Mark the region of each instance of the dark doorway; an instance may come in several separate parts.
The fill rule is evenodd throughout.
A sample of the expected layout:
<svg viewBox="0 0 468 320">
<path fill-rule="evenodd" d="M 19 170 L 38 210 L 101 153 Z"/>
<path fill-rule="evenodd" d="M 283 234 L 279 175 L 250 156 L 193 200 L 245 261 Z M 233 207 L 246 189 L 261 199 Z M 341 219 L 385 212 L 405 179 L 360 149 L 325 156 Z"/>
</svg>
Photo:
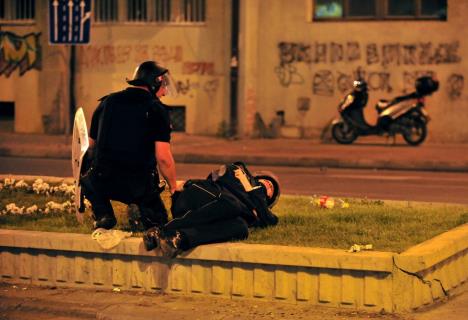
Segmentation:
<svg viewBox="0 0 468 320">
<path fill-rule="evenodd" d="M 0 101 L 0 131 L 5 132 L 14 132 L 15 106 L 14 102 L 6 102 L 2 101 L 1 103 Z"/>
</svg>

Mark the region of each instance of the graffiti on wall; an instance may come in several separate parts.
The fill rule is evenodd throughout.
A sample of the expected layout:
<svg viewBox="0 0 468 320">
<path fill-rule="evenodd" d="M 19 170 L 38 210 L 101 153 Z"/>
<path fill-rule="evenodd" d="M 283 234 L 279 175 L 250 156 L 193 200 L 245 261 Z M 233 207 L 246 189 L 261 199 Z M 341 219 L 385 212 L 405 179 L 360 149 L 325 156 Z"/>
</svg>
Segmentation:
<svg viewBox="0 0 468 320">
<path fill-rule="evenodd" d="M 360 77 L 366 80 L 369 90 L 379 90 L 391 93 L 393 89 L 390 83 L 390 73 L 382 71 L 378 72 L 368 72 L 360 68 L 359 71 L 355 71 L 349 74 L 337 71 L 327 70 L 319 70 L 313 73 L 312 84 L 312 91 L 315 95 L 328 96 L 333 96 L 337 92 L 342 94 L 349 91 L 352 87 L 354 79 L 356 79 L 359 72 Z"/>
<path fill-rule="evenodd" d="M 28 70 L 34 69 L 41 70 L 41 50 L 39 38 L 41 33 L 32 33 L 22 36 L 17 35 L 11 32 L 0 31 L 0 75 L 10 76 L 14 70 L 18 69 L 20 76 L 24 75 Z"/>
<path fill-rule="evenodd" d="M 186 96 L 190 98 L 194 96 L 195 91 L 201 90 L 205 93 L 211 98 L 215 96 L 218 90 L 220 82 L 219 79 L 213 78 L 209 78 L 205 80 L 197 81 L 193 81 L 195 80 L 187 78 L 182 80 L 177 80 L 175 84 L 179 94 L 182 96 Z"/>
<path fill-rule="evenodd" d="M 460 74 L 453 74 L 451 75 L 450 75 L 447 81 L 448 86 L 447 87 L 447 91 L 448 95 L 451 100 L 455 100 L 461 97 L 464 85 L 464 76 Z"/>
<path fill-rule="evenodd" d="M 278 44 L 279 54 L 280 66 L 301 62 L 309 64 L 348 62 L 360 61 L 370 65 L 379 64 L 383 66 L 394 65 L 429 65 L 459 63 L 461 58 L 458 52 L 459 46 L 459 41 L 454 42 L 434 44 L 430 42 L 414 44 L 387 43 L 379 45 L 375 43 L 371 43 L 363 45 L 358 42 L 337 43 L 333 42 L 308 44 L 291 42 L 282 42 Z"/>
<path fill-rule="evenodd" d="M 183 58 L 183 47 L 179 45 L 168 46 L 164 45 L 156 45 L 136 44 L 134 45 L 92 45 L 84 47 L 80 47 L 82 57 L 80 61 L 81 65 L 85 68 L 95 68 L 125 64 L 137 65 L 143 61 L 150 60 L 154 60 L 164 65 L 170 64 L 177 66 L 176 69 L 180 66 L 180 73 L 187 76 L 198 76 L 198 79 L 189 77 L 176 80 L 176 87 L 181 96 L 193 97 L 196 91 L 200 90 L 211 98 L 217 93 L 219 85 L 219 79 L 213 78 L 215 74 L 215 63 L 208 61 L 185 61 Z"/>
<path fill-rule="evenodd" d="M 362 64 L 374 70 L 370 71 L 361 70 L 360 76 L 367 81 L 369 89 L 383 91 L 389 93 L 393 92 L 392 79 L 396 78 L 403 83 L 403 92 L 409 92 L 414 90 L 414 83 L 417 78 L 424 75 L 436 76 L 435 72 L 429 69 L 421 70 L 406 70 L 402 72 L 401 77 L 389 71 L 392 66 L 430 67 L 435 65 L 460 63 L 462 59 L 458 51 L 460 45 L 458 41 L 443 43 L 422 42 L 418 43 L 386 43 L 382 44 L 370 43 L 364 44 L 354 41 L 343 43 L 332 42 L 307 44 L 296 42 L 282 42 L 278 43 L 279 57 L 279 64 L 273 69 L 281 86 L 286 87 L 305 83 L 304 76 L 298 70 L 297 63 L 303 63 L 308 65 L 311 72 L 312 91 L 313 95 L 332 96 L 336 93 L 345 93 L 351 89 L 353 81 L 357 76 L 356 71 L 348 73 L 336 71 L 336 67 L 332 68 L 316 68 L 320 65 L 333 65 L 337 63 L 351 63 Z M 447 80 L 447 93 L 451 100 L 457 99 L 461 96 L 464 85 L 464 76 L 459 74 L 451 74 Z"/>
<path fill-rule="evenodd" d="M 299 84 L 299 85 L 304 83 L 304 79 L 302 75 L 298 73 L 297 69 L 294 65 L 290 64 L 284 64 L 286 65 L 282 65 L 275 67 L 274 71 L 278 78 L 282 86 L 287 87 L 293 84 Z"/>
<path fill-rule="evenodd" d="M 82 59 L 81 64 L 86 68 L 92 68 L 126 63 L 137 64 L 147 60 L 155 60 L 163 64 L 170 62 L 182 62 L 183 52 L 182 46 L 149 45 L 145 44 L 137 44 L 135 45 L 92 45 L 81 47 L 80 46 Z"/>
<path fill-rule="evenodd" d="M 212 62 L 195 62 L 189 61 L 191 62 L 184 62 L 182 68 L 182 73 L 184 74 L 191 75 L 195 74 L 200 75 L 213 75 L 214 73 L 214 63 Z"/>
</svg>

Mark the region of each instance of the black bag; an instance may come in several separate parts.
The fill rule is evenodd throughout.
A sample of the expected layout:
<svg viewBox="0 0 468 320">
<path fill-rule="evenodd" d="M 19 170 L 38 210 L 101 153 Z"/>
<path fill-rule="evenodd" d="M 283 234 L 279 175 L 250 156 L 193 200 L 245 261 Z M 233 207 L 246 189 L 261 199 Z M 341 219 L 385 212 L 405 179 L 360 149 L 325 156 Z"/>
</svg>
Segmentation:
<svg viewBox="0 0 468 320">
<path fill-rule="evenodd" d="M 422 76 L 424 77 L 419 77 L 416 81 L 415 85 L 417 93 L 420 95 L 425 96 L 423 95 L 428 95 L 438 90 L 439 86 L 439 82 L 431 77 L 429 76 Z"/>
</svg>

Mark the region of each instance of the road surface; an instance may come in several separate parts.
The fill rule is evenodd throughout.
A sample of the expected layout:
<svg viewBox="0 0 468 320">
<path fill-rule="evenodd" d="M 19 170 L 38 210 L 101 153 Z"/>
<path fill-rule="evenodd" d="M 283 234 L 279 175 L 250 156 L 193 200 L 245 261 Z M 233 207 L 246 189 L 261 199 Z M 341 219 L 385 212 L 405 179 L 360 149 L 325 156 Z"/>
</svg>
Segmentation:
<svg viewBox="0 0 468 320">
<path fill-rule="evenodd" d="M 271 170 L 277 174 L 281 182 L 283 194 L 310 195 L 326 195 L 342 197 L 351 197 L 387 200 L 421 201 L 434 202 L 447 202 L 468 204 L 468 173 L 458 173 L 415 171 L 392 171 L 353 169 L 316 168 L 292 167 L 264 167 L 252 166 L 250 170 Z M 15 174 L 38 175 L 67 177 L 71 176 L 71 169 L 70 160 L 29 158 L 0 157 L 0 174 Z M 211 170 L 217 168 L 220 164 L 191 164 L 177 163 L 177 170 L 178 179 L 185 180 L 191 178 L 205 178 Z"/>
</svg>

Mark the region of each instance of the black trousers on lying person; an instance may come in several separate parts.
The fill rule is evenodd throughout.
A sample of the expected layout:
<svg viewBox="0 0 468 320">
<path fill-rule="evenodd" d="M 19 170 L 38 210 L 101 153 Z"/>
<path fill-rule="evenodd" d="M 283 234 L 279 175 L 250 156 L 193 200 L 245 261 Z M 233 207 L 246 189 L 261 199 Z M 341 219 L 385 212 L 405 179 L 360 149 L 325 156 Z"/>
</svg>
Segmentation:
<svg viewBox="0 0 468 320">
<path fill-rule="evenodd" d="M 172 209 L 173 219 L 164 226 L 163 231 L 166 236 L 177 231 L 182 234 L 183 241 L 180 249 L 185 250 L 204 244 L 246 239 L 249 233 L 247 223 L 241 216 L 241 212 L 246 208 L 240 208 L 236 202 L 232 202 L 229 195 L 222 193 L 220 188 L 213 183 L 198 181 L 192 184 L 191 181 L 184 186 L 184 190 L 176 201 Z"/>
</svg>

